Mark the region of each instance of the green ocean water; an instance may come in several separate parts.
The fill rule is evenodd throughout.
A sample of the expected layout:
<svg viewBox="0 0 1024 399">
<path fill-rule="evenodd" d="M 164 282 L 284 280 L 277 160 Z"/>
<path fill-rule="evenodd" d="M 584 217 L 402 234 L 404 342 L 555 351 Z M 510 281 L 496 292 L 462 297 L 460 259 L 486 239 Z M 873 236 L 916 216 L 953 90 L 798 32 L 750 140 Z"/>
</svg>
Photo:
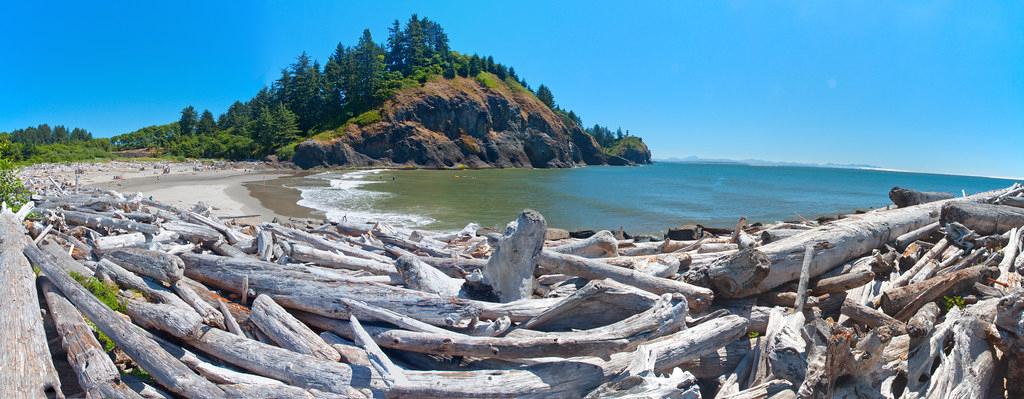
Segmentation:
<svg viewBox="0 0 1024 399">
<path fill-rule="evenodd" d="M 1014 182 L 1005 179 L 854 169 L 686 163 L 658 163 L 636 167 L 587 167 L 567 169 L 409 170 L 383 170 L 324 173 L 307 177 L 307 184 L 297 184 L 302 193 L 301 205 L 324 211 L 330 219 L 382 220 L 399 225 L 440 230 L 457 229 L 473 221 L 487 227 L 502 227 L 524 208 L 536 209 L 546 217 L 549 226 L 570 229 L 624 229 L 631 233 L 658 233 L 676 225 L 693 222 L 711 226 L 733 226 L 739 217 L 765 222 L 806 219 L 886 206 L 890 203 L 887 194 L 891 187 L 900 186 L 919 190 L 974 193 L 1008 186 Z"/>
</svg>

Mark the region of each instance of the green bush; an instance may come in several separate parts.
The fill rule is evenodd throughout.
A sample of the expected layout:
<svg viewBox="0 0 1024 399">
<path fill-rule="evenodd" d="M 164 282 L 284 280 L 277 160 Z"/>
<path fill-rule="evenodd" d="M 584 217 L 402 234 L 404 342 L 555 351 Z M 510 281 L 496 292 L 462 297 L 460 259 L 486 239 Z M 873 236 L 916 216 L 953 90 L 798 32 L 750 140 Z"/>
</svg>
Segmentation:
<svg viewBox="0 0 1024 399">
<path fill-rule="evenodd" d="M 353 123 L 361 127 L 365 126 L 381 121 L 382 119 L 379 109 L 372 109 L 374 110 L 367 111 L 349 120 L 349 122 Z"/>
<path fill-rule="evenodd" d="M 15 167 L 12 160 L 5 157 L 0 159 L 0 202 L 5 202 L 11 208 L 17 209 L 29 199 L 29 193 L 17 176 Z M 8 141 L 4 140 L 0 142 L 0 154 L 4 154 L 12 148 Z"/>
</svg>

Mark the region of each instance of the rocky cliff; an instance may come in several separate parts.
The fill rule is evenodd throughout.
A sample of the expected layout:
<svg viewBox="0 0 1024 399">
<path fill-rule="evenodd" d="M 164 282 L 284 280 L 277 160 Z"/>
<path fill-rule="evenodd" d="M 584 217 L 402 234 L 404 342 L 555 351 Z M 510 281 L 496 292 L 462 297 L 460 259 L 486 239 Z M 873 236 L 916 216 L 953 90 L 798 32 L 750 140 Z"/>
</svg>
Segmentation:
<svg viewBox="0 0 1024 399">
<path fill-rule="evenodd" d="M 593 137 L 574 124 L 567 124 L 532 94 L 517 84 L 502 82 L 495 75 L 484 74 L 481 79 L 456 78 L 431 80 L 420 87 L 401 90 L 379 110 L 379 118 L 372 118 L 362 126 L 352 123 L 299 144 L 291 160 L 302 168 L 321 166 L 411 166 L 435 168 L 535 167 L 542 168 L 608 164 L 610 160 L 614 164 L 650 163 L 649 156 L 611 156 L 605 153 Z"/>
</svg>

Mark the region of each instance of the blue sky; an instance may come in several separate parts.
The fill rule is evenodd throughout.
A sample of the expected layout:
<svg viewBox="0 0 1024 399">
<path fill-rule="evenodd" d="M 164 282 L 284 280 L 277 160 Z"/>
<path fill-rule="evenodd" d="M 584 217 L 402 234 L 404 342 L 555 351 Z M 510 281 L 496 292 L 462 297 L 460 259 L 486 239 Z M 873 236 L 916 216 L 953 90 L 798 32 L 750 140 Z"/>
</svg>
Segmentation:
<svg viewBox="0 0 1024 399">
<path fill-rule="evenodd" d="M 83 127 L 100 135 L 123 133 L 143 126 L 176 120 L 178 111 L 188 103 L 220 114 L 233 100 L 249 98 L 303 50 L 323 61 L 339 41 L 352 44 L 366 27 L 382 42 L 389 22 L 417 12 L 443 24 L 455 50 L 491 55 L 514 68 L 533 85 L 549 84 L 560 104 L 579 113 L 585 122 L 624 127 L 645 138 L 657 158 L 695 156 L 716 158 L 872 164 L 882 167 L 920 171 L 1024 177 L 1024 1 L 945 2 L 783 2 L 729 1 L 673 2 L 512 1 L 316 2 L 93 2 L 89 4 L 56 2 L 8 2 L 0 17 L 0 132 L 45 122 Z"/>
</svg>

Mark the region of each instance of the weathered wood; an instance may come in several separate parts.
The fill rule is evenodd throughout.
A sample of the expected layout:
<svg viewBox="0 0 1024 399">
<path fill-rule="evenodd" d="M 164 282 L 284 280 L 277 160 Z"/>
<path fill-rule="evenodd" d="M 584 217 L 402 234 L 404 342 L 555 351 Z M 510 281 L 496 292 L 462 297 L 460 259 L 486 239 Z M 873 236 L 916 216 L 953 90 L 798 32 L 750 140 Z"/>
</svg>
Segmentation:
<svg viewBox="0 0 1024 399">
<path fill-rule="evenodd" d="M 215 253 L 222 256 L 237 257 L 247 257 L 248 255 L 243 251 L 237 247 L 229 244 L 225 241 L 218 241 L 214 243 L 207 243 L 206 246 Z"/>
<path fill-rule="evenodd" d="M 203 319 L 206 323 L 222 329 L 226 327 L 224 317 L 219 310 L 208 303 L 197 294 L 190 285 L 181 280 L 174 283 L 173 289 L 181 298 L 185 302 L 193 308 Z"/>
<path fill-rule="evenodd" d="M 72 225 L 85 226 L 93 229 L 114 230 L 120 230 L 132 232 L 138 232 L 154 236 L 159 233 L 159 227 L 126 219 L 117 219 L 110 216 L 99 214 L 66 210 L 62 212 L 65 222 Z"/>
<path fill-rule="evenodd" d="M 874 280 L 876 274 L 866 267 L 865 269 L 854 270 L 834 277 L 824 278 L 817 281 L 814 285 L 811 294 L 817 296 L 832 293 L 844 292 L 854 288 L 859 287 Z"/>
<path fill-rule="evenodd" d="M 651 276 L 644 273 L 614 266 L 595 260 L 543 250 L 538 258 L 538 263 L 546 272 L 573 275 L 589 279 L 604 279 L 608 278 L 655 294 L 676 293 L 686 296 L 692 311 L 697 312 L 701 311 L 709 306 L 713 297 L 713 292 L 709 289 L 693 285 L 680 281 Z"/>
<path fill-rule="evenodd" d="M 0 341 L 0 397 L 10 398 L 31 397 L 42 397 L 49 393 L 63 398 L 60 382 L 52 362 L 44 330 L 35 283 L 36 277 L 28 261 L 22 253 L 28 246 L 34 247 L 20 223 L 20 218 L 5 208 L 0 213 L 0 326 L 4 332 Z"/>
<path fill-rule="evenodd" d="M 176 233 L 182 238 L 190 242 L 197 244 L 210 244 L 215 243 L 223 238 L 221 234 L 208 226 L 180 221 L 173 220 L 162 223 L 161 227 L 166 230 Z"/>
<path fill-rule="evenodd" d="M 103 332 L 108 336 L 138 364 L 153 376 L 157 382 L 174 392 L 187 397 L 207 397 L 211 398 L 224 397 L 224 392 L 208 381 L 197 375 L 147 337 L 145 331 L 122 318 L 99 301 L 69 276 L 57 264 L 52 255 L 44 253 L 34 246 L 27 246 L 24 250 L 25 255 L 47 275 L 56 287 Z"/>
<path fill-rule="evenodd" d="M 405 372 L 395 365 L 390 359 L 377 345 L 374 340 L 363 328 L 355 316 L 351 316 L 349 320 L 353 331 L 354 339 L 355 344 L 363 348 L 366 353 L 368 361 L 387 386 L 392 387 L 397 384 L 408 384 L 408 380 L 405 376 Z"/>
<path fill-rule="evenodd" d="M 656 277 L 669 278 L 674 277 L 681 267 L 688 266 L 691 262 L 691 255 L 684 253 L 673 253 L 671 254 L 661 254 L 641 256 L 622 256 L 611 258 L 603 258 L 601 261 L 611 265 L 633 269 Z"/>
<path fill-rule="evenodd" d="M 110 251 L 104 254 L 104 258 L 108 259 L 129 271 L 167 283 L 172 284 L 181 279 L 183 275 L 184 265 L 181 259 L 176 256 L 159 251 L 137 248 L 123 248 Z"/>
<path fill-rule="evenodd" d="M 61 339 L 62 346 L 67 354 L 68 361 L 75 373 L 78 382 L 88 398 L 141 398 L 138 394 L 121 381 L 119 371 L 102 348 L 79 311 L 54 287 L 46 277 L 40 277 L 39 286 L 45 299 L 56 330 Z"/>
<path fill-rule="evenodd" d="M 190 222 L 197 224 L 205 225 L 221 233 L 226 241 L 230 244 L 234 245 L 239 243 L 243 243 L 254 240 L 254 238 L 234 230 L 226 225 L 214 216 L 204 216 L 191 211 L 186 211 L 184 214 L 185 218 Z"/>
<path fill-rule="evenodd" d="M 813 262 L 814 248 L 810 245 L 806 247 L 802 262 L 801 273 L 799 278 L 797 294 L 794 308 L 797 313 L 802 313 L 807 302 L 807 292 L 810 276 L 810 267 Z"/>
<path fill-rule="evenodd" d="M 1003 234 L 1012 228 L 1024 226 L 1024 209 L 1010 206 L 979 203 L 956 202 L 947 204 L 942 207 L 940 220 L 943 225 L 954 222 L 960 223 L 980 235 Z"/>
<path fill-rule="evenodd" d="M 607 279 L 591 281 L 571 295 L 522 324 L 522 328 L 540 331 L 564 331 L 570 329 L 589 329 L 613 323 L 650 308 L 658 301 L 659 297 L 648 292 Z"/>
<path fill-rule="evenodd" d="M 915 276 L 931 262 L 948 248 L 950 243 L 947 239 L 943 238 L 938 242 L 927 252 L 916 261 L 911 268 L 892 281 L 892 287 L 898 287 L 903 286 L 910 282 L 913 277 Z"/>
<path fill-rule="evenodd" d="M 546 221 L 540 213 L 529 209 L 523 211 L 515 221 L 507 226 L 503 236 L 499 238 L 497 245 L 488 261 L 487 267 L 483 270 L 486 283 L 491 286 L 501 302 L 510 302 L 530 297 L 533 290 L 534 280 L 534 271 L 543 245 L 546 226 Z"/>
<path fill-rule="evenodd" d="M 465 280 L 461 279 L 452 278 L 440 271 L 420 260 L 414 255 L 409 254 L 399 258 L 395 264 L 398 274 L 406 288 L 412 289 L 444 296 L 459 296 Z"/>
<path fill-rule="evenodd" d="M 806 229 L 768 229 L 760 232 L 761 242 L 762 240 L 762 245 L 770 243 L 784 239 L 802 233 L 806 231 Z"/>
<path fill-rule="evenodd" d="M 948 199 L 954 198 L 953 194 L 941 192 L 922 192 L 898 187 L 894 187 L 889 191 L 889 196 L 895 205 L 901 208 L 916 205 Z"/>
<path fill-rule="evenodd" d="M 587 399 L 610 398 L 660 398 L 683 399 L 700 399 L 700 389 L 697 385 L 697 380 L 691 373 L 675 368 L 671 373 L 658 377 L 654 371 L 655 361 L 655 356 L 651 348 L 642 346 L 636 350 L 633 360 L 623 372 L 607 383 L 603 384 L 586 396 Z"/>
<path fill-rule="evenodd" d="M 911 243 L 925 238 L 934 234 L 939 231 L 940 226 L 939 222 L 935 222 L 904 234 L 897 237 L 895 241 L 897 250 L 902 251 L 906 249 Z"/>
<path fill-rule="evenodd" d="M 902 322 L 880 311 L 861 304 L 850 298 L 846 298 L 843 303 L 841 309 L 842 314 L 846 315 L 856 322 L 872 327 L 877 327 L 885 325 L 889 325 L 901 330 L 905 328 Z"/>
<path fill-rule="evenodd" d="M 276 237 L 282 237 L 291 241 L 305 243 L 317 249 L 328 251 L 336 251 L 345 255 L 367 259 L 386 263 L 392 261 L 388 257 L 358 248 L 339 241 L 331 241 L 317 235 L 271 223 L 261 225 L 261 229 L 272 231 Z"/>
<path fill-rule="evenodd" d="M 550 250 L 561 253 L 579 256 L 587 258 L 596 258 L 615 257 L 619 255 L 618 250 L 618 241 L 610 231 L 606 230 L 602 230 L 588 238 L 558 246 L 549 248 Z"/>
<path fill-rule="evenodd" d="M 389 330 L 375 336 L 382 339 L 387 347 L 409 351 L 444 355 L 481 357 L 503 359 L 533 358 L 540 357 L 606 356 L 616 353 L 631 350 L 640 344 L 654 338 L 672 333 L 685 327 L 686 303 L 672 305 L 664 298 L 652 308 L 610 325 L 582 331 L 546 333 L 540 336 L 523 338 L 497 337 L 441 336 L 436 334 Z"/>
<path fill-rule="evenodd" d="M 356 345 L 354 342 L 341 337 L 329 331 L 325 331 L 320 334 L 321 338 L 339 352 L 341 358 L 341 362 L 360 365 L 372 368 L 366 351 Z"/>
<path fill-rule="evenodd" d="M 959 286 L 969 286 L 983 278 L 997 275 L 997 269 L 980 266 L 976 266 L 936 277 L 914 284 L 890 289 L 883 292 L 881 306 L 885 312 L 900 320 L 907 320 L 925 304 L 939 298 L 949 291 Z"/>
<path fill-rule="evenodd" d="M 158 319 L 145 319 L 147 315 L 156 316 L 159 311 L 171 310 L 165 307 L 161 308 L 151 304 L 141 305 L 153 307 L 153 312 L 139 314 L 137 322 L 170 334 L 202 352 L 235 366 L 265 377 L 273 378 L 298 387 L 309 388 L 344 394 L 354 387 L 359 388 L 371 387 L 373 382 L 368 368 L 329 361 L 263 343 L 208 326 L 196 324 L 198 330 L 190 334 L 181 334 L 182 329 L 173 329 Z"/>
<path fill-rule="evenodd" d="M 338 314 L 337 309 L 345 309 L 339 298 L 355 299 L 399 313 L 437 326 L 465 323 L 480 313 L 480 302 L 442 296 L 386 285 L 333 278 L 319 277 L 312 273 L 308 267 L 284 266 L 248 258 L 233 258 L 196 254 L 183 254 L 187 276 L 214 287 L 240 294 L 242 280 L 247 277 L 251 288 L 260 293 L 271 295 L 279 304 L 288 308 L 307 311 L 330 317 L 341 316 L 348 317 L 348 313 Z"/>
<path fill-rule="evenodd" d="M 994 351 L 986 341 L 987 335 L 987 324 L 974 315 L 961 313 L 958 309 L 952 309 L 925 347 L 919 349 L 908 361 L 909 368 L 906 388 L 903 398 L 985 398 L 992 387 L 996 358 Z M 937 368 L 933 368 L 933 360 L 941 358 Z M 952 341 L 952 347 L 947 350 L 946 341 Z"/>
<path fill-rule="evenodd" d="M 803 250 L 808 245 L 814 245 L 816 249 L 811 277 L 817 276 L 837 266 L 868 253 L 901 235 L 935 222 L 943 205 L 947 203 L 976 202 L 991 199 L 1011 189 L 1005 189 L 977 194 L 964 198 L 959 198 L 890 210 L 873 212 L 848 217 L 816 228 L 802 234 L 753 249 L 742 250 L 714 263 L 705 273 L 719 295 L 727 297 L 741 297 L 764 292 L 799 278 Z"/>
<path fill-rule="evenodd" d="M 249 320 L 281 347 L 301 353 L 331 361 L 340 361 L 340 355 L 307 326 L 286 311 L 266 295 L 259 295 L 252 303 L 252 313 Z"/>
<path fill-rule="evenodd" d="M 365 271 L 375 275 L 381 275 L 394 276 L 398 274 L 393 264 L 381 262 L 373 260 L 355 257 L 322 250 L 300 244 L 294 244 L 290 246 L 291 251 L 287 254 L 293 259 L 300 262 L 308 262 L 323 266 L 344 269 Z"/>
</svg>

